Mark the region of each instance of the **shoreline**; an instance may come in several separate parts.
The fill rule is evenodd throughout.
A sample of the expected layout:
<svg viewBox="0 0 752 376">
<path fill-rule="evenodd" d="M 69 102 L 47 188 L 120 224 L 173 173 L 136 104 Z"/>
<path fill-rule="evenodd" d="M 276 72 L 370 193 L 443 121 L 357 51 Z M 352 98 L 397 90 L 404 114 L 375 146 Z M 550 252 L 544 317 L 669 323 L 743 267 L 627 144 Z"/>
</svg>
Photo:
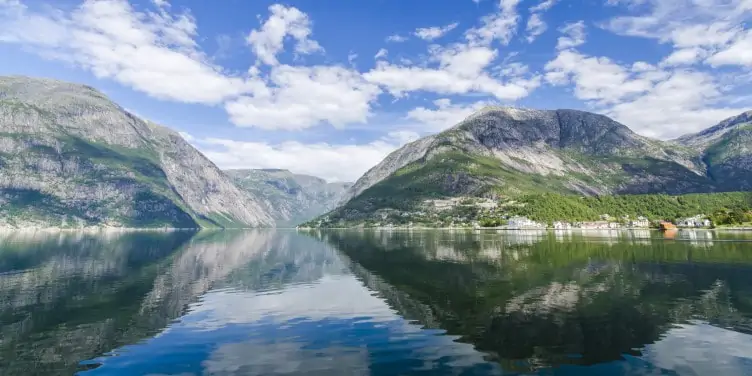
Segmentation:
<svg viewBox="0 0 752 376">
<path fill-rule="evenodd" d="M 660 232 L 664 230 L 656 228 L 628 227 L 612 228 L 572 228 L 568 229 L 546 228 L 513 228 L 491 227 L 476 228 L 466 227 L 328 227 L 326 228 L 297 228 L 295 229 L 301 231 L 320 230 L 461 230 L 484 231 L 527 231 L 536 230 L 560 232 L 567 231 L 602 231 L 643 230 Z M 748 231 L 752 232 L 752 227 L 744 227 L 698 228 L 680 228 L 675 231 Z"/>
</svg>

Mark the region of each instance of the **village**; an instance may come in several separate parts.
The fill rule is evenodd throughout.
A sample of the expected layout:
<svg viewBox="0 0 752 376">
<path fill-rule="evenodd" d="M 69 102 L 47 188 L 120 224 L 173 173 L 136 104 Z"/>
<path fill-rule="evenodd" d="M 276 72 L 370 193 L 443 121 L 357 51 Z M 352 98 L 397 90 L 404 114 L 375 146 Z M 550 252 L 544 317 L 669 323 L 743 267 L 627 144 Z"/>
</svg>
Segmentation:
<svg viewBox="0 0 752 376">
<path fill-rule="evenodd" d="M 625 217 L 618 219 L 607 214 L 603 214 L 600 221 L 573 222 L 559 221 L 554 222 L 550 225 L 534 221 L 528 218 L 519 216 L 509 218 L 506 226 L 499 226 L 508 229 L 524 229 L 547 228 L 560 230 L 577 229 L 622 229 L 627 228 L 632 229 L 649 228 L 653 227 L 668 230 L 675 228 L 712 228 L 712 223 L 706 216 L 702 215 L 681 219 L 673 222 L 667 221 L 651 221 L 647 218 L 642 216 L 632 219 Z M 483 227 L 477 223 L 473 223 L 473 227 L 478 228 Z"/>
<path fill-rule="evenodd" d="M 690 217 L 678 219 L 672 221 L 664 219 L 650 219 L 646 216 L 623 216 L 617 217 L 607 214 L 600 215 L 597 221 L 571 221 L 561 220 L 550 222 L 536 221 L 525 216 L 511 214 L 509 210 L 515 203 L 508 204 L 503 207 L 493 200 L 472 198 L 456 198 L 433 200 L 425 200 L 423 210 L 405 211 L 384 210 L 380 212 L 379 220 L 360 225 L 366 227 L 395 228 L 414 228 L 427 227 L 434 228 L 517 229 L 546 229 L 561 230 L 580 229 L 584 230 L 615 229 L 641 229 L 656 228 L 666 230 L 678 228 L 691 228 L 695 229 L 712 228 L 713 224 L 707 215 L 701 214 Z"/>
</svg>

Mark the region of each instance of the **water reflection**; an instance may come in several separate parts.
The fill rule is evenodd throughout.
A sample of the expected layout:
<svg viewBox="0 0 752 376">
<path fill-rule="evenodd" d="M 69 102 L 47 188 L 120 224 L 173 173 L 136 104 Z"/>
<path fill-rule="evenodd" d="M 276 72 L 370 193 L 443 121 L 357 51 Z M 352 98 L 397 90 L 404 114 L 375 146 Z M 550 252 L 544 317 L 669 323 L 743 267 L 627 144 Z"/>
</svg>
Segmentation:
<svg viewBox="0 0 752 376">
<path fill-rule="evenodd" d="M 642 374 L 658 367 L 684 375 L 706 374 L 710 368 L 725 374 L 750 374 L 752 354 L 743 352 L 750 344 L 750 334 L 752 249 L 748 243 L 738 241 L 742 234 L 719 234 L 723 242 L 715 242 L 689 235 L 687 241 L 672 241 L 643 235 L 637 243 L 630 233 L 611 234 L 573 233 L 563 237 L 556 233 L 543 234 L 533 243 L 503 241 L 495 234 L 480 234 L 471 238 L 451 236 L 442 232 L 425 232 L 418 243 L 404 240 L 415 235 L 391 233 L 392 240 L 385 240 L 382 233 L 352 235 L 347 232 L 326 232 L 315 235 L 334 245 L 355 263 L 426 307 L 426 324 L 443 328 L 496 360 L 509 372 L 579 373 L 597 370 L 610 374 Z M 715 332 L 724 341 L 709 343 L 701 336 Z M 721 345 L 734 347 L 738 351 L 726 352 Z M 705 357 L 692 356 L 701 351 Z"/>
<path fill-rule="evenodd" d="M 83 375 L 356 375 L 431 374 L 654 375 L 750 374 L 752 370 L 752 283 L 752 241 L 743 233 L 678 232 L 673 240 L 665 240 L 659 233 L 643 230 L 595 232 L 569 231 L 332 231 L 301 234 L 290 231 L 259 230 L 188 233 L 0 234 L 0 375 L 46 375 L 79 373 Z"/>
</svg>

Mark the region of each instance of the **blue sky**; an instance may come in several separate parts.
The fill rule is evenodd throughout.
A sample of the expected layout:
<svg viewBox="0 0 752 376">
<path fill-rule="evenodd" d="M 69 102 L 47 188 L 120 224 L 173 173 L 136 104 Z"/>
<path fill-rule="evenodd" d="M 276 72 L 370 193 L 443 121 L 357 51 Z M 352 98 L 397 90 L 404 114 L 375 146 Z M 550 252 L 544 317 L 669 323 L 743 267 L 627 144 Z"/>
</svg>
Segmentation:
<svg viewBox="0 0 752 376">
<path fill-rule="evenodd" d="M 24 74 L 84 83 L 100 89 L 129 111 L 182 132 L 183 136 L 222 168 L 278 167 L 335 180 L 354 180 L 404 142 L 445 129 L 487 104 L 549 109 L 576 108 L 607 114 L 643 135 L 668 139 L 711 126 L 721 120 L 752 108 L 750 85 L 752 61 L 752 32 L 748 29 L 752 0 L 461 0 L 443 1 L 411 0 L 316 1 L 176 0 L 0 0 L 0 74 Z"/>
</svg>

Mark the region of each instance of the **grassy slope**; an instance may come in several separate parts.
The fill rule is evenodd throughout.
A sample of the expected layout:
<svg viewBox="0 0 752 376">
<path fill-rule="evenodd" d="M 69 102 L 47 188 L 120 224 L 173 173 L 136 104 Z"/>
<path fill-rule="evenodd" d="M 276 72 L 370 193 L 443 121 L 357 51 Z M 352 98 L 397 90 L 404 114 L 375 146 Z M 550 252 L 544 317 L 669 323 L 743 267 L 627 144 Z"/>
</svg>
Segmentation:
<svg viewBox="0 0 752 376">
<path fill-rule="evenodd" d="M 601 214 L 608 214 L 617 218 L 627 215 L 633 218 L 637 216 L 645 216 L 653 220 L 661 220 L 683 218 L 701 214 L 709 215 L 718 211 L 726 209 L 732 210 L 737 209 L 749 210 L 752 206 L 752 192 L 728 192 L 726 193 L 694 194 L 676 196 L 662 195 L 631 195 L 588 197 L 572 196 L 553 194 L 525 195 L 518 200 L 526 205 L 513 207 L 513 214 L 528 216 L 536 221 L 550 222 L 558 220 L 597 220 Z"/>
<path fill-rule="evenodd" d="M 59 152 L 46 145 L 35 145 L 30 148 L 31 155 L 19 156 L 29 162 L 34 158 L 34 154 L 46 156 L 61 161 L 76 161 L 81 167 L 86 169 L 86 173 L 71 180 L 73 184 L 83 186 L 106 183 L 112 186 L 135 185 L 141 187 L 132 202 L 128 203 L 137 215 L 125 217 L 114 215 L 114 219 L 129 227 L 197 227 L 197 222 L 189 209 L 171 187 L 162 169 L 156 152 L 149 148 L 131 149 L 92 142 L 68 135 L 60 135 L 56 140 L 62 146 Z M 23 189 L 2 189 L 10 204 L 3 208 L 3 212 L 11 218 L 21 221 L 29 220 L 56 223 L 64 215 L 80 218 L 88 225 L 96 225 L 99 221 L 98 216 L 105 215 L 125 204 L 121 202 L 96 201 L 78 202 L 63 202 L 54 196 L 33 190 Z M 10 137 L 32 143 L 34 137 L 24 134 L 2 134 L 0 137 Z"/>
<path fill-rule="evenodd" d="M 417 210 L 421 201 L 426 199 L 462 196 L 518 197 L 533 194 L 579 194 L 575 186 L 609 187 L 617 192 L 635 190 L 639 193 L 648 193 L 652 191 L 669 191 L 681 188 L 677 181 L 690 191 L 707 183 L 706 179 L 675 163 L 649 158 L 620 157 L 596 158 L 564 149 L 561 153 L 564 159 L 575 161 L 593 171 L 602 171 L 596 176 L 590 176 L 583 173 L 571 173 L 565 176 L 525 173 L 506 167 L 494 158 L 455 151 L 446 152 L 426 160 L 420 160 L 403 167 L 387 178 L 368 189 L 342 207 L 329 214 L 329 218 L 334 222 L 343 221 L 350 224 L 372 218 L 379 209 L 393 209 L 405 211 Z M 650 177 L 655 175 L 669 177 L 663 182 L 648 181 L 641 183 L 635 177 Z"/>
</svg>

